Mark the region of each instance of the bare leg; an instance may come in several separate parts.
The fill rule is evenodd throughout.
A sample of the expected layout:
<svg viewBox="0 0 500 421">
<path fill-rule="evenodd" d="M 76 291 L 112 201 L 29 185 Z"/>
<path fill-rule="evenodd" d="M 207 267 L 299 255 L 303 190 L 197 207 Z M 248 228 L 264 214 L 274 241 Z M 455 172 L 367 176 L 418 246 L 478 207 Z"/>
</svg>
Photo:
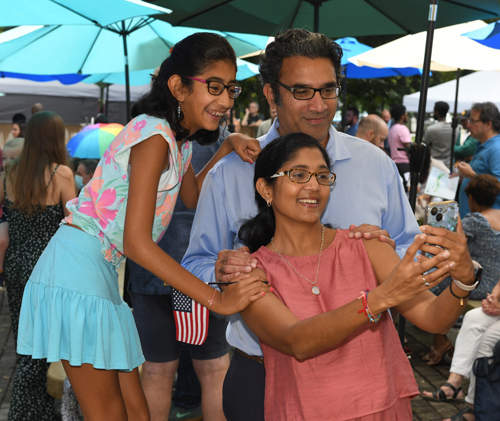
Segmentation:
<svg viewBox="0 0 500 421">
<path fill-rule="evenodd" d="M 136 368 L 131 372 L 119 372 L 118 374 L 119 382 L 125 404 L 128 417 L 129 420 L 142 420 L 146 421 L 150 420 L 148 405 L 140 380 L 138 368 Z"/>
<path fill-rule="evenodd" d="M 102 370 L 94 369 L 92 365 L 88 364 L 84 364 L 81 366 L 71 366 L 68 361 L 62 360 L 64 368 L 76 395 L 86 421 L 127 420 L 127 414 L 125 405 L 121 391 L 118 376 L 118 371 L 114 370 Z"/>
<path fill-rule="evenodd" d="M 226 373 L 229 367 L 229 353 L 219 358 L 207 360 L 197 360 L 193 359 L 193 366 L 201 383 L 202 393 L 202 408 L 204 421 L 219 421 L 226 420 L 222 407 L 222 387 Z"/>
<path fill-rule="evenodd" d="M 142 376 L 142 384 L 151 415 L 151 421 L 168 421 L 172 395 L 173 381 L 178 366 L 179 360 L 164 363 L 155 363 L 146 361 L 143 365 Z"/>
<path fill-rule="evenodd" d="M 447 382 L 448 383 L 452 384 L 457 389 L 462 386 L 463 376 L 452 372 L 450 372 Z M 439 387 L 445 392 L 445 393 L 447 397 L 452 397 L 454 393 L 454 392 L 450 387 L 443 385 Z M 464 393 L 465 392 L 461 391 L 457 394 L 456 398 L 460 399 L 464 398 Z M 423 391 L 422 394 L 423 396 L 432 397 L 432 392 Z"/>
</svg>

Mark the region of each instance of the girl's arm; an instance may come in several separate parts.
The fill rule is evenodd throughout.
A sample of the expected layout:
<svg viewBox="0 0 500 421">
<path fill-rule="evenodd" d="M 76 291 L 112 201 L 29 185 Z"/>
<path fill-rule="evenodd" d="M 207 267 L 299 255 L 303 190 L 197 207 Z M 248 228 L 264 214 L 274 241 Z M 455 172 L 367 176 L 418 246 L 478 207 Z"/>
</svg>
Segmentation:
<svg viewBox="0 0 500 421">
<path fill-rule="evenodd" d="M 164 252 L 152 239 L 152 230 L 156 208 L 157 188 L 162 171 L 168 162 L 168 144 L 161 135 L 156 135 L 132 147 L 130 155 L 130 161 L 131 167 L 129 181 L 129 190 L 124 232 L 124 255 L 154 274 L 165 282 L 207 307 L 210 300 L 214 299 L 211 309 L 219 314 L 232 314 L 242 310 L 250 303 L 260 298 L 268 289 L 258 276 L 245 278 L 241 276 L 238 283 L 231 286 L 222 294 L 204 283 L 183 268 L 173 259 Z"/>
<path fill-rule="evenodd" d="M 368 321 L 367 316 L 363 313 L 358 312 L 364 308 L 361 300 L 355 299 L 349 303 L 337 309 L 300 321 L 289 310 L 275 295 L 268 293 L 265 297 L 247 307 L 241 314 L 244 320 L 255 334 L 263 341 L 279 351 L 295 357 L 300 360 L 310 357 L 337 344 Z M 369 306 L 372 313 L 376 315 L 392 307 L 394 302 L 398 303 L 410 299 L 423 288 L 419 278 L 420 270 L 427 270 L 446 259 L 446 254 L 442 253 L 425 262 L 417 269 L 413 263 L 413 257 L 425 240 L 418 237 L 413 244 L 409 247 L 398 272 L 398 276 L 390 279 L 386 284 L 391 286 L 391 296 L 386 295 L 381 286 L 371 291 L 368 297 Z M 376 242 L 370 242 L 376 244 L 375 248 L 383 246 L 390 251 L 397 258 L 386 264 L 392 268 L 400 262 L 398 256 L 389 245 Z M 428 276 L 429 281 L 443 278 L 448 269 L 445 265 Z M 253 273 L 262 273 L 261 269 L 254 269 Z M 386 291 L 390 289 L 385 286 Z"/>
<path fill-rule="evenodd" d="M 260 152 L 260 143 L 255 139 L 239 133 L 235 133 L 228 136 L 224 141 L 216 153 L 200 172 L 196 176 L 191 165 L 184 176 L 181 189 L 179 193 L 184 204 L 191 209 L 196 207 L 198 199 L 205 177 L 217 162 L 225 156 L 234 151 L 239 155 L 241 159 L 245 162 L 253 163 Z"/>
</svg>

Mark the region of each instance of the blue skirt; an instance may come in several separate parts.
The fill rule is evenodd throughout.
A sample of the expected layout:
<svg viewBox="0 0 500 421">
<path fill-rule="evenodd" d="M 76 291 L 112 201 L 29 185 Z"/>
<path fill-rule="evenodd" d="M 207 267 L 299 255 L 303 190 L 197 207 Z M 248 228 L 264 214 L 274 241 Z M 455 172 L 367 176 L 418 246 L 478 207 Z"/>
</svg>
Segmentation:
<svg viewBox="0 0 500 421">
<path fill-rule="evenodd" d="M 62 225 L 50 242 L 37 263 L 25 288 L 21 309 L 17 350 L 19 354 L 30 355 L 34 358 L 45 358 L 49 362 L 68 360 L 73 367 L 91 363 L 95 369 L 130 371 L 143 363 L 144 359 L 136 326 L 130 309 L 120 296 L 117 273 L 115 267 L 104 259 L 99 239 L 75 228 Z"/>
</svg>

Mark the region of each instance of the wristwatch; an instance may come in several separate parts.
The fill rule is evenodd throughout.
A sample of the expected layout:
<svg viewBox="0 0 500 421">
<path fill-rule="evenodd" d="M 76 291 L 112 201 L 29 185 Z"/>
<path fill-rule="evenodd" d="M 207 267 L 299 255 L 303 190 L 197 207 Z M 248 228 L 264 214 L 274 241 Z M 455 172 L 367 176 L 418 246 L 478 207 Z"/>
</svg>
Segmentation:
<svg viewBox="0 0 500 421">
<path fill-rule="evenodd" d="M 453 279 L 454 284 L 459 288 L 462 290 L 467 291 L 471 291 L 478 288 L 480 284 L 481 280 L 482 271 L 483 269 L 481 265 L 477 262 L 473 260 L 472 261 L 472 262 L 474 266 L 474 277 L 475 283 L 471 285 L 466 285 L 459 281 L 455 279 Z"/>
</svg>

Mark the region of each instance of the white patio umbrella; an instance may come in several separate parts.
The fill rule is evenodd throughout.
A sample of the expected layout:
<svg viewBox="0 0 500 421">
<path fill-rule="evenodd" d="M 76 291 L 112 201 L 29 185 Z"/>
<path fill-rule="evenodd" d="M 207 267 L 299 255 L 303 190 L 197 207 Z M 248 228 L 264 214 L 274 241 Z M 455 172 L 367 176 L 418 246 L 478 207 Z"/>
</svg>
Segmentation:
<svg viewBox="0 0 500 421">
<path fill-rule="evenodd" d="M 485 22 L 477 20 L 470 22 L 451 26 L 435 30 L 431 60 L 431 71 L 454 71 L 458 69 L 483 70 L 500 70 L 500 50 L 493 50 L 461 35 L 467 32 L 487 26 Z M 426 31 L 413 35 L 409 35 L 383 45 L 349 59 L 353 63 L 359 66 L 366 66 L 379 68 L 386 67 L 411 67 L 422 68 L 426 36 Z"/>
</svg>

